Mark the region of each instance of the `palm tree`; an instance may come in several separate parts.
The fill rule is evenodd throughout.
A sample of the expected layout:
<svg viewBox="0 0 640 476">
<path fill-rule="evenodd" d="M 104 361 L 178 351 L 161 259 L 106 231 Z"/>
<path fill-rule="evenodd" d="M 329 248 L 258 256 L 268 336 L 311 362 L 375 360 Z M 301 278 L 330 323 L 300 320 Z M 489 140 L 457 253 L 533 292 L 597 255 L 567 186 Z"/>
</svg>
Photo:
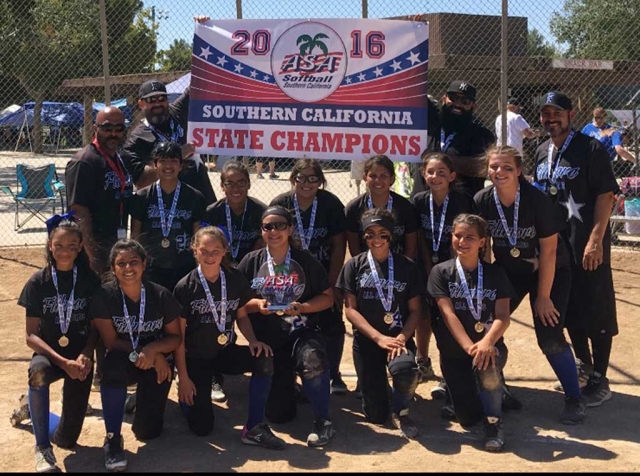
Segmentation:
<svg viewBox="0 0 640 476">
<path fill-rule="evenodd" d="M 325 55 L 329 54 L 328 53 L 328 49 L 324 42 L 319 40 L 324 38 L 328 39 L 329 37 L 323 33 L 319 33 L 312 38 L 308 34 L 302 35 L 298 38 L 296 43 L 300 49 L 300 55 L 304 56 L 307 51 L 310 55 L 316 47 L 320 48 Z"/>
</svg>

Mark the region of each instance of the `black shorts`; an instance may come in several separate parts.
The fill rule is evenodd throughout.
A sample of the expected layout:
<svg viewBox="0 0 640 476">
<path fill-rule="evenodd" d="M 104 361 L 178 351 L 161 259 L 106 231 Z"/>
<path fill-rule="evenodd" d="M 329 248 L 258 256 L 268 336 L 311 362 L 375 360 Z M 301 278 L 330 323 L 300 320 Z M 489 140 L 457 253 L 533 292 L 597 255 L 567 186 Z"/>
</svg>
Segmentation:
<svg viewBox="0 0 640 476">
<path fill-rule="evenodd" d="M 594 271 L 585 271 L 581 265 L 572 265 L 572 285 L 565 323 L 568 329 L 586 332 L 590 338 L 594 338 L 607 336 L 612 337 L 618 334 L 617 314 L 611 266 L 610 263 L 604 263 Z"/>
</svg>

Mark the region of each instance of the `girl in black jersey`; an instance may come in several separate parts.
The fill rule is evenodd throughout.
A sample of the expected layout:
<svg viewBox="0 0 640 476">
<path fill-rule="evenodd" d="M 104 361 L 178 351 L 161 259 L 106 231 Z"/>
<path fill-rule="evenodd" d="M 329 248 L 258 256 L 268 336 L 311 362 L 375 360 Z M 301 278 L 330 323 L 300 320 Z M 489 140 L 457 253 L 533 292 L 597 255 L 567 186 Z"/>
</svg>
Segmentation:
<svg viewBox="0 0 640 476">
<path fill-rule="evenodd" d="M 251 282 L 251 286 L 257 295 L 246 306 L 257 338 L 272 347 L 274 355 L 274 374 L 266 410 L 267 419 L 275 423 L 289 422 L 296 417 L 295 384 L 296 372 L 300 375 L 305 393 L 311 404 L 315 419 L 312 431 L 307 438 L 307 446 L 316 447 L 327 445 L 335 434 L 329 415 L 330 380 L 324 338 L 319 331 L 318 320 L 323 318 L 323 312 L 333 306 L 334 296 L 326 272 L 320 263 L 306 251 L 292 246 L 293 222 L 290 212 L 281 207 L 276 206 L 267 208 L 262 217 L 262 235 L 266 245 L 264 249 L 249 253 L 241 262 L 238 267 Z"/>
<path fill-rule="evenodd" d="M 186 413 L 189 428 L 200 437 L 212 432 L 214 424 L 213 406 L 209 395 L 212 375 L 215 370 L 225 373 L 234 374 L 252 373 L 249 389 L 249 417 L 242 432 L 241 441 L 246 444 L 262 446 L 271 449 L 285 449 L 285 442 L 274 435 L 268 425 L 262 422 L 271 385 L 273 370 L 273 353 L 269 346 L 257 340 L 245 308 L 246 303 L 251 299 L 251 288 L 243 274 L 225 263 L 228 247 L 223 231 L 216 227 L 208 226 L 199 230 L 195 235 L 192 248 L 199 266 L 182 279 L 176 287 L 174 293 L 182 307 L 180 325 L 184 339 L 174 353 L 179 381 L 179 400 L 188 406 Z M 232 338 L 234 333 L 234 322 L 248 342 L 248 346 L 237 346 Z"/>
<path fill-rule="evenodd" d="M 469 196 L 460 190 L 453 161 L 448 155 L 438 152 L 424 152 L 423 157 L 423 176 L 428 187 L 425 191 L 417 193 L 412 200 L 418 215 L 420 226 L 418 243 L 419 251 L 418 260 L 426 281 L 434 264 L 452 259 L 451 241 L 453 220 L 459 213 L 468 213 L 472 211 L 472 202 Z M 417 359 L 422 379 L 433 377 L 431 361 L 428 357 L 429 342 L 431 337 L 431 324 L 428 311 L 429 307 L 425 305 L 423 309 L 423 316 L 418 325 L 416 333 Z M 431 393 L 436 398 L 443 396 L 446 392 L 443 382 Z"/>
<path fill-rule="evenodd" d="M 420 316 L 420 302 L 422 289 L 416 264 L 404 256 L 390 251 L 395 222 L 390 211 L 378 208 L 365 212 L 362 218 L 365 238 L 368 250 L 350 259 L 342 269 L 337 285 L 345 294 L 346 317 L 354 325 L 353 357 L 363 398 L 362 403 L 363 411 L 368 420 L 379 424 L 386 423 L 390 413 L 388 393 L 387 369 L 392 376 L 392 423 L 406 437 L 415 438 L 419 431 L 409 416 L 408 404 L 413 398 L 418 382 L 418 373 L 415 357 L 415 347 L 412 337 Z"/>
<path fill-rule="evenodd" d="M 454 220 L 453 243 L 456 258 L 434 265 L 428 283 L 428 292 L 438 305 L 431 310 L 434 321 L 434 332 L 440 353 L 441 371 L 447 383 L 457 418 L 462 426 L 471 425 L 484 418 L 485 428 L 485 439 L 484 446 L 487 451 L 501 451 L 505 442 L 501 420 L 503 389 L 501 371 L 507 359 L 507 352 L 502 337 L 510 323 L 509 300 L 515 294 L 503 269 L 497 265 L 484 262 L 481 257 L 489 235 L 487 222 L 477 215 L 461 214 Z"/>
<path fill-rule="evenodd" d="M 199 191 L 178 179 L 183 164 L 181 147 L 176 142 L 158 142 L 153 150 L 152 155 L 158 180 L 151 185 L 137 192 L 132 211 L 131 238 L 140 242 L 145 248 L 149 256 L 148 279 L 172 291 L 179 280 L 193 269 L 195 264 L 189 248 L 192 236 L 198 229 L 205 215 L 205 199 Z"/>
<path fill-rule="evenodd" d="M 207 220 L 211 225 L 226 228 L 229 239 L 229 249 L 231 262 L 236 266 L 248 252 L 264 247 L 260 227 L 262 214 L 267 207 L 264 203 L 248 195 L 251 185 L 249 172 L 245 165 L 237 161 L 229 161 L 224 164 L 220 176 L 220 185 L 226 197 L 207 207 Z"/>
<path fill-rule="evenodd" d="M 488 221 L 492 237 L 492 248 L 496 263 L 504 268 L 516 292 L 516 297 L 512 299 L 510 308 L 513 313 L 528 293 L 534 318 L 534 326 L 539 346 L 559 379 L 565 392 L 565 406 L 560 418 L 561 423 L 576 424 L 584 421 L 586 405 L 581 396 L 574 355 L 564 336 L 563 329 L 571 285 L 571 274 L 568 250 L 558 235 L 564 226 L 562 218 L 547 195 L 526 181 L 522 174 L 522 156 L 515 148 L 504 146 L 491 148 L 487 153 L 489 175 L 493 184 L 476 194 L 475 199 L 478 213 Z"/>
<path fill-rule="evenodd" d="M 52 439 L 55 444 L 63 448 L 74 447 L 81 431 L 89 398 L 93 369 L 92 355 L 97 341 L 97 333 L 91 325 L 88 313 L 89 303 L 95 290 L 99 285 L 99 280 L 90 267 L 88 258 L 83 248 L 81 228 L 68 216 L 56 215 L 47 221 L 49 236 L 46 249 L 47 266 L 34 274 L 25 285 L 18 300 L 18 304 L 26 309 L 26 343 L 34 352 L 29 368 L 29 388 L 28 395 L 30 416 L 36 441 L 35 454 L 35 472 L 50 472 L 56 470 L 56 460 L 52 450 L 49 433 L 50 384 L 64 378 L 62 416 Z"/>
<path fill-rule="evenodd" d="M 364 179 L 367 185 L 367 192 L 353 200 L 346 206 L 345 211 L 347 222 L 347 238 L 351 256 L 356 256 L 367 249 L 363 235 L 361 217 L 365 211 L 372 208 L 383 208 L 393 212 L 395 219 L 395 226 L 394 233 L 399 239 L 393 246 L 393 252 L 403 254 L 412 259 L 416 259 L 419 225 L 415 209 L 409 200 L 390 190 L 395 178 L 395 171 L 393 163 L 387 156 L 379 155 L 367 160 L 364 167 Z"/>
<path fill-rule="evenodd" d="M 175 350 L 182 340 L 178 318 L 181 311 L 179 303 L 167 289 L 143 278 L 147 256 L 143 247 L 135 240 L 119 240 L 109 253 L 113 278 L 98 289 L 91 302 L 90 314 L 107 348 L 107 353 L 104 360 L 101 387 L 103 414 L 107 434 L 104 447 L 104 464 L 107 471 L 124 471 L 127 467 L 127 461 L 124 451 L 121 430 L 124 413 L 127 386 L 137 382 L 135 411 L 132 429 L 137 439 L 146 440 L 156 438 L 162 432 L 164 411 L 172 376 L 172 364 L 168 363 L 166 356 Z"/>
<path fill-rule="evenodd" d="M 327 182 L 320 163 L 314 159 L 300 159 L 294 164 L 289 180 L 292 186 L 292 190 L 278 196 L 271 201 L 271 205 L 279 205 L 289 210 L 294 217 L 294 236 L 300 241 L 303 248 L 307 250 L 321 263 L 328 274 L 330 285 L 334 287 L 344 261 L 346 250 L 346 223 L 343 204 L 338 197 L 324 189 Z M 320 326 L 326 338 L 327 350 L 330 368 L 331 394 L 345 394 L 347 388 L 341 377 L 339 368 L 344 346 L 345 327 L 342 317 L 342 299 L 334 289 L 335 303 L 320 321 Z"/>
</svg>

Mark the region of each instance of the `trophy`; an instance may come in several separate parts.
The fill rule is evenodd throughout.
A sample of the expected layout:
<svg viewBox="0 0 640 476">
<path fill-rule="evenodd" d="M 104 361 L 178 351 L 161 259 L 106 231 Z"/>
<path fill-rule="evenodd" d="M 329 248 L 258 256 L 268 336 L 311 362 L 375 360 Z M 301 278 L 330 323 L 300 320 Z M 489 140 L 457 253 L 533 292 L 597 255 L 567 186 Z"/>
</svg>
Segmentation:
<svg viewBox="0 0 640 476">
<path fill-rule="evenodd" d="M 275 274 L 272 275 L 266 262 L 260 268 L 257 275 L 261 283 L 258 292 L 268 302 L 267 309 L 282 316 L 291 303 L 297 301 L 304 292 L 306 282 L 306 278 L 303 269 L 293 258 L 289 263 L 288 270 L 284 264 L 274 267 Z"/>
</svg>

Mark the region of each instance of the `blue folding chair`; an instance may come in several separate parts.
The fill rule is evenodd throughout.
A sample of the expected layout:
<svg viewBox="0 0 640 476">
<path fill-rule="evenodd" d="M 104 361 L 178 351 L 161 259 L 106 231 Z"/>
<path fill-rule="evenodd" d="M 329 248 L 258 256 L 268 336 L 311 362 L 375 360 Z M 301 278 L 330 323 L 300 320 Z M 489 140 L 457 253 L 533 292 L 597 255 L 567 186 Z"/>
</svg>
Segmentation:
<svg viewBox="0 0 640 476">
<path fill-rule="evenodd" d="M 34 167 L 23 164 L 16 164 L 17 187 L 19 191 L 15 193 L 7 186 L 0 187 L 3 192 L 12 197 L 15 203 L 15 223 L 14 230 L 19 230 L 28 222 L 35 217 L 44 222 L 49 218 L 42 213 L 45 207 L 52 206 L 52 214 L 55 214 L 57 203 L 64 211 L 64 201 L 65 187 L 63 183 L 59 181 L 54 163 L 45 166 Z M 26 218 L 20 220 L 21 207 L 23 213 L 27 214 Z"/>
</svg>

